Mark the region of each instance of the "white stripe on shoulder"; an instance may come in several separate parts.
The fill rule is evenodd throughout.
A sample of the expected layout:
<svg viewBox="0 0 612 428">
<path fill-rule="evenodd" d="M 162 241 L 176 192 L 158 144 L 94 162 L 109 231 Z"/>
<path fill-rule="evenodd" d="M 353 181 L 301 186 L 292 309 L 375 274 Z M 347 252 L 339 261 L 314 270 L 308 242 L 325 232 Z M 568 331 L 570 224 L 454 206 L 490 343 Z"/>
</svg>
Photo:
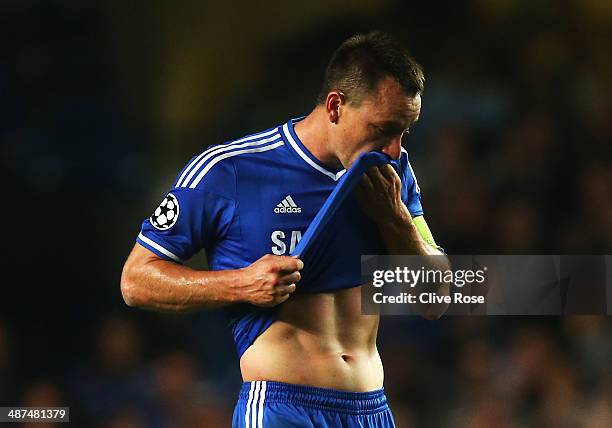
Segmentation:
<svg viewBox="0 0 612 428">
<path fill-rule="evenodd" d="M 323 168 L 317 164 L 305 154 L 295 141 L 290 133 L 288 128 L 288 124 L 284 124 L 282 128 L 285 136 L 289 142 L 292 147 L 298 154 L 303 160 L 315 169 L 331 178 L 336 182 L 341 176 L 343 171 L 340 171 L 337 175 Z"/>
<path fill-rule="evenodd" d="M 252 403 L 255 384 L 255 382 L 251 382 L 248 398 L 246 407 L 245 420 L 245 427 L 248 428 L 250 427 L 250 419 L 251 403 Z"/>
<path fill-rule="evenodd" d="M 411 173 L 415 184 L 415 189 L 417 193 L 420 193 L 421 192 L 416 175 L 408 159 L 407 160 L 407 165 L 410 170 Z M 404 147 L 401 147 L 401 152 L 408 156 L 408 154 Z"/>
<path fill-rule="evenodd" d="M 193 177 L 208 160 L 217 155 L 221 153 L 229 151 L 235 149 L 246 147 L 263 145 L 272 142 L 280 140 L 281 138 L 280 134 L 276 133 L 269 137 L 259 140 L 237 144 L 226 145 L 222 146 L 218 146 L 205 155 L 192 169 L 190 173 L 185 178 L 180 186 L 178 183 L 176 187 L 187 187 L 190 181 Z"/>
<path fill-rule="evenodd" d="M 204 151 L 193 160 L 183 172 L 179 178 L 177 182 L 175 187 L 181 187 L 181 184 L 185 177 L 200 160 L 205 156 L 212 151 L 220 148 L 238 144 L 242 142 L 255 140 L 261 138 L 271 135 L 278 132 L 278 128 L 273 128 L 273 129 L 263 132 L 255 134 L 235 140 L 225 144 L 220 145 L 216 145 Z"/>
<path fill-rule="evenodd" d="M 259 406 L 257 424 L 257 428 L 263 428 L 264 405 L 266 390 L 266 381 L 262 381 L 262 386 L 260 395 L 261 395 Z"/>
<path fill-rule="evenodd" d="M 284 145 L 284 141 L 279 141 L 272 144 L 266 146 L 240 150 L 234 151 L 220 155 L 211 160 L 201 171 L 195 179 L 191 183 L 188 188 L 196 188 L 197 186 L 203 178 L 214 165 L 224 159 L 235 156 L 247 153 L 259 153 L 271 150 Z"/>
<path fill-rule="evenodd" d="M 177 256 L 152 240 L 149 238 L 145 236 L 141 233 L 139 233 L 138 238 L 144 242 L 157 250 L 163 254 L 178 262 L 182 262 L 182 259 Z"/>
</svg>

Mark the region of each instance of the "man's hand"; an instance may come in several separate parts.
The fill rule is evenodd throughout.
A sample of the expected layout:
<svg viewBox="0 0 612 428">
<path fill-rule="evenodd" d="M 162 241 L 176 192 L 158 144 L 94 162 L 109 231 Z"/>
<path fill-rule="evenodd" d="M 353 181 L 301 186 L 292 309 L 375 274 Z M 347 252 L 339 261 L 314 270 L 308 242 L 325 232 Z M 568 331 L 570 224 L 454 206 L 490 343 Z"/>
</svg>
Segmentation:
<svg viewBox="0 0 612 428">
<path fill-rule="evenodd" d="M 393 167 L 388 164 L 370 167 L 362 176 L 356 190 L 356 197 L 363 211 L 379 225 L 392 221 L 407 222 L 412 223 L 411 216 L 401 198 L 401 180 Z"/>
<path fill-rule="evenodd" d="M 296 284 L 301 278 L 300 271 L 304 265 L 302 261 L 296 258 L 285 256 L 276 256 L 268 254 L 264 256 L 246 268 L 241 269 L 242 273 L 240 283 L 235 291 L 238 295 L 238 300 L 247 302 L 257 306 L 268 307 L 275 306 L 287 300 L 291 294 L 296 290 Z"/>
<path fill-rule="evenodd" d="M 424 266 L 434 270 L 444 271 L 451 268 L 447 258 L 437 249 L 427 244 L 418 231 L 407 208 L 401 198 L 401 179 L 391 165 L 386 164 L 381 166 L 371 167 L 361 178 L 355 194 L 362 210 L 375 221 L 379 228 L 386 248 L 389 254 L 406 255 L 436 256 L 423 258 Z M 446 311 L 448 304 L 441 304 L 419 305 L 422 315 L 428 319 L 437 319 Z M 434 291 L 440 296 L 449 296 L 449 286 L 444 283 L 439 283 Z"/>
<path fill-rule="evenodd" d="M 363 174 L 355 191 L 355 195 L 361 208 L 377 225 L 380 231 L 387 250 L 390 254 L 427 255 L 440 255 L 441 253 L 438 249 L 427 244 L 418 231 L 410 213 L 401 198 L 402 183 L 400 178 L 393 167 L 388 164 L 371 167 Z"/>
<path fill-rule="evenodd" d="M 166 312 L 182 313 L 197 310 L 218 308 L 238 303 L 250 303 L 260 306 L 274 306 L 288 299 L 296 288 L 295 283 L 300 280 L 300 271 L 303 267 L 303 262 L 294 257 L 266 255 L 246 268 L 233 270 L 201 271 L 169 261 L 164 260 L 140 244 L 136 244 L 126 262 L 122 273 L 121 289 L 125 302 L 130 306 Z"/>
</svg>

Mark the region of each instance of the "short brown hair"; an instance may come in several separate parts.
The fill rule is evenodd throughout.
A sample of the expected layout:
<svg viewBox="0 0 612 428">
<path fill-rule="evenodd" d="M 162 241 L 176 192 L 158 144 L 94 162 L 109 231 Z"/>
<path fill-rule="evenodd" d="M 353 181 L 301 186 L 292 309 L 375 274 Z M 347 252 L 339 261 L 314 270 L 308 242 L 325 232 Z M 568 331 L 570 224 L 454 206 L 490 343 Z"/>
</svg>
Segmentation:
<svg viewBox="0 0 612 428">
<path fill-rule="evenodd" d="M 406 49 L 401 46 L 399 42 L 387 34 L 377 31 L 369 32 L 371 33 L 354 35 L 341 44 L 333 54 L 325 72 L 324 82 L 317 98 L 317 104 L 324 104 L 330 91 L 339 90 L 345 94 L 347 101 L 358 104 L 364 95 L 370 93 L 375 89 L 382 78 L 390 76 L 398 82 L 408 96 L 415 96 L 423 92 L 425 80 L 422 67 L 413 59 Z"/>
</svg>

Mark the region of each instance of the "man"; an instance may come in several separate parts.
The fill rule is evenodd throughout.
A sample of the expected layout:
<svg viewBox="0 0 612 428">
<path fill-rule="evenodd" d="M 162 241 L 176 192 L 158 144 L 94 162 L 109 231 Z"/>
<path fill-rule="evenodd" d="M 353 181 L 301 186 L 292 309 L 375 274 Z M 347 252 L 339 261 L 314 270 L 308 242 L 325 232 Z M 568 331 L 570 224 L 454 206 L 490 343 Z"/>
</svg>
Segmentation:
<svg viewBox="0 0 612 428">
<path fill-rule="evenodd" d="M 336 426 L 394 427 L 394 422 L 383 391 L 383 368 L 375 345 L 379 317 L 361 315 L 359 286 L 319 293 L 294 293 L 303 267 L 302 260 L 288 256 L 344 171 L 364 152 L 379 151 L 402 162 L 401 178 L 390 165 L 372 168 L 362 177 L 358 191 L 365 212 L 376 222 L 387 250 L 392 254 L 440 254 L 422 216 L 418 186 L 400 141 L 419 117 L 424 79 L 420 66 L 393 40 L 380 32 L 351 37 L 336 50 L 327 68 L 325 80 L 314 110 L 306 117 L 207 150 L 193 159 L 179 175 L 174 187 L 149 220 L 145 220 L 138 240 L 124 267 L 121 286 L 126 304 L 155 310 L 182 311 L 224 307 L 230 312 L 244 383 L 234 414 L 235 427 Z M 201 249 L 206 248 L 211 271 L 196 271 L 177 263 Z M 430 307 L 427 316 L 439 317 L 444 308 Z"/>
</svg>

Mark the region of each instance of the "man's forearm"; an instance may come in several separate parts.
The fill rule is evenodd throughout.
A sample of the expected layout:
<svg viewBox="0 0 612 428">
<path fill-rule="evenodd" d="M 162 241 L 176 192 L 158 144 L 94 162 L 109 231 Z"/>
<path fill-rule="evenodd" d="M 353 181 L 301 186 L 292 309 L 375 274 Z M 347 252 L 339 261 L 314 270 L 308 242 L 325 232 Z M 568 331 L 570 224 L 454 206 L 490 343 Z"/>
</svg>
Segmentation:
<svg viewBox="0 0 612 428">
<path fill-rule="evenodd" d="M 125 300 L 128 305 L 148 309 L 167 312 L 188 312 L 193 310 L 218 308 L 241 301 L 233 286 L 239 281 L 240 271 L 235 270 L 217 271 L 198 271 L 176 263 L 158 259 L 153 259 L 133 267 L 127 262 L 122 276 L 121 289 Z"/>
<path fill-rule="evenodd" d="M 148 309 L 171 312 L 184 312 L 202 309 L 213 309 L 236 303 L 248 303 L 259 306 L 271 307 L 286 301 L 296 289 L 296 284 L 301 278 L 300 271 L 303 267 L 303 262 L 295 257 L 266 255 L 243 269 L 216 271 L 199 271 L 162 259 L 146 248 L 136 244 L 126 262 L 121 276 L 121 291 L 127 305 Z"/>
<path fill-rule="evenodd" d="M 386 249 L 390 254 L 403 255 L 443 255 L 443 253 L 436 248 L 426 243 L 420 234 L 407 209 L 404 208 L 401 213 L 392 219 L 379 221 L 378 226 L 382 236 Z M 440 259 L 446 259 L 445 257 Z"/>
<path fill-rule="evenodd" d="M 439 250 L 425 242 L 419 233 L 407 210 L 406 212 L 394 220 L 379 223 L 379 230 L 388 253 L 394 255 L 409 255 L 432 256 L 430 257 L 422 257 L 424 267 L 429 270 L 434 270 L 445 271 L 451 268 L 447 257 Z M 427 305 L 419 305 L 418 308 L 421 314 L 428 319 L 438 319 L 447 309 L 449 304 L 441 303 L 435 303 Z M 433 288 L 437 295 L 442 296 L 449 296 L 449 284 L 441 283 L 426 285 Z"/>
</svg>

